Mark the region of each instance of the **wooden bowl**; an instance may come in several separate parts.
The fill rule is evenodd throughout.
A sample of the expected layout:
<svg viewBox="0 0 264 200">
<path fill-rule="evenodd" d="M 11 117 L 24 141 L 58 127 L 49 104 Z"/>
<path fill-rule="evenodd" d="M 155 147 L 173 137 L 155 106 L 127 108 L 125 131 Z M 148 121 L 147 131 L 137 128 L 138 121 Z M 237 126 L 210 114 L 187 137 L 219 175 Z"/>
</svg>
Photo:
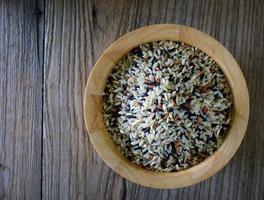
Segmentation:
<svg viewBox="0 0 264 200">
<path fill-rule="evenodd" d="M 102 55 L 94 66 L 87 83 L 84 102 L 84 112 L 86 125 L 91 140 L 97 152 L 107 165 L 113 169 L 116 173 L 133 182 L 146 186 L 157 188 L 177 188 L 191 185 L 203 180 L 211 176 L 225 166 L 235 153 L 241 143 L 245 133 L 249 116 L 249 98 L 247 86 L 244 78 L 239 66 L 233 57 L 224 46 L 214 39 L 206 34 L 192 28 L 179 25 L 161 24 L 157 25 L 147 26 L 128 33 L 113 43 Z M 103 122 L 102 111 L 103 100 L 102 96 L 107 78 L 112 68 L 118 61 L 135 47 L 141 44 L 159 40 L 170 40 L 182 42 L 198 48 L 214 59 L 221 68 L 229 82 L 233 95 L 233 101 L 234 105 L 233 112 L 233 117 L 231 127 L 223 143 L 215 153 L 200 163 L 188 169 L 177 172 L 156 172 L 142 168 L 132 163 L 121 155 L 112 141 Z"/>
</svg>

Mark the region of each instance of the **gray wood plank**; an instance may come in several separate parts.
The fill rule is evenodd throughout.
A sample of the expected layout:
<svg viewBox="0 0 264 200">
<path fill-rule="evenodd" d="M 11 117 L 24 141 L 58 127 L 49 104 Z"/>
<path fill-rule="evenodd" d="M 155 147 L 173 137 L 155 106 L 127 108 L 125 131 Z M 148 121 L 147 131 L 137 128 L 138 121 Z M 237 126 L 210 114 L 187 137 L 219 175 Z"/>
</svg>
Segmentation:
<svg viewBox="0 0 264 200">
<path fill-rule="evenodd" d="M 92 9 L 88 2 L 72 1 L 48 1 L 46 4 L 45 13 L 47 13 L 45 21 L 45 61 L 44 112 L 44 132 L 43 143 L 44 147 L 43 168 L 43 199 L 87 199 L 98 196 L 102 199 L 108 198 L 110 196 L 117 199 L 122 194 L 120 185 L 123 184 L 122 179 L 107 167 L 102 162 L 94 151 L 85 130 L 83 118 L 83 94 L 89 70 L 93 67 L 95 53 L 99 55 L 100 51 L 96 50 L 98 47 L 92 45 L 93 42 L 101 39 L 91 32 L 94 25 L 91 21 Z M 118 188 L 111 193 L 112 187 Z"/>
<path fill-rule="evenodd" d="M 206 0 L 190 1 L 163 1 L 159 0 L 133 1 L 51 1 L 47 0 L 45 6 L 44 95 L 43 170 L 43 189 L 42 198 L 47 199 L 175 199 L 263 199 L 264 193 L 263 177 L 264 173 L 264 152 L 263 148 L 264 136 L 262 132 L 264 128 L 263 100 L 264 96 L 264 82 L 263 77 L 264 69 L 262 65 L 264 46 L 264 21 L 264 2 L 260 0 L 251 1 L 225 0 L 210 1 Z M 251 100 L 251 109 L 250 122 L 246 136 L 241 147 L 230 163 L 216 175 L 209 179 L 193 186 L 181 189 L 167 190 L 152 189 L 140 186 L 125 180 L 116 174 L 105 165 L 95 152 L 89 140 L 84 126 L 82 105 L 84 89 L 89 72 L 101 53 L 116 39 L 129 31 L 142 26 L 156 23 L 175 23 L 189 25 L 207 33 L 217 39 L 229 49 L 241 66 L 248 84 Z"/>
<path fill-rule="evenodd" d="M 39 15 L 36 15 L 36 5 L 35 1 L 1 1 L 0 4 L 0 199 L 39 199 L 41 196 L 41 160 L 42 104 L 42 67 L 40 63 L 39 45 L 38 24 Z"/>
</svg>

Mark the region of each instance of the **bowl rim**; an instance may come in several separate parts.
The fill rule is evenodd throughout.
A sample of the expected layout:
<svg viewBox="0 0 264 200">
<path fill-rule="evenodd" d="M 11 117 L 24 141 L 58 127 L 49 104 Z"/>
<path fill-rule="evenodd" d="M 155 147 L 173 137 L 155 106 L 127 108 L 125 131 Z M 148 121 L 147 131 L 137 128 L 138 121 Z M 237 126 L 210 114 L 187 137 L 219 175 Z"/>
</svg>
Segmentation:
<svg viewBox="0 0 264 200">
<path fill-rule="evenodd" d="M 156 24 L 142 27 L 126 34 L 114 42 L 103 52 L 90 73 L 85 90 L 84 102 L 84 112 L 85 124 L 90 138 L 96 151 L 106 164 L 121 176 L 135 183 L 150 187 L 159 188 L 177 188 L 192 185 L 208 178 L 216 173 L 226 165 L 231 159 L 239 147 L 245 134 L 249 117 L 249 95 L 245 79 L 238 64 L 226 48 L 216 40 L 208 35 L 196 29 L 186 26 L 174 24 Z M 196 47 L 214 59 L 216 63 L 220 66 L 228 81 L 232 91 L 233 97 L 233 117 L 231 126 L 227 135 L 223 143 L 214 153 L 198 164 L 190 168 L 181 171 L 173 172 L 158 172 L 145 169 L 134 164 L 124 158 L 114 145 L 109 136 L 106 128 L 102 120 L 102 95 L 105 81 L 112 68 L 121 58 L 135 47 L 141 44 L 158 40 L 172 40 L 185 43 L 192 46 Z"/>
</svg>

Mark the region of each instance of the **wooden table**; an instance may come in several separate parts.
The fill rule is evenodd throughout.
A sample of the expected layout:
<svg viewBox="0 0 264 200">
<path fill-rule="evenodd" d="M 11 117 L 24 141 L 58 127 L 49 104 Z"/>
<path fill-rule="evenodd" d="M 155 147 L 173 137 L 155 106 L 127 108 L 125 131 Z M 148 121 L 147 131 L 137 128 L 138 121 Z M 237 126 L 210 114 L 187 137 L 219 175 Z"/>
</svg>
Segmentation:
<svg viewBox="0 0 264 200">
<path fill-rule="evenodd" d="M 188 1 L 136 0 L 130 1 L 114 0 L 97 1 L 59 0 L 51 1 L 31 0 L 15 1 L 1 0 L 0 5 L 0 199 L 111 199 L 228 199 L 253 199 L 262 200 L 264 196 L 264 61 L 264 1 L 260 0 L 222 0 Z M 214 37 L 227 47 L 239 63 L 247 81 L 251 100 L 251 109 L 250 120 L 246 136 L 240 148 L 230 163 L 216 175 L 209 179 L 193 186 L 181 189 L 165 190 L 152 189 L 137 185 L 123 179 L 104 164 L 92 147 L 84 125 L 82 105 L 85 85 L 90 71 L 101 53 L 115 40 L 127 32 L 139 27 L 157 23 L 174 23 L 192 26 Z"/>
</svg>

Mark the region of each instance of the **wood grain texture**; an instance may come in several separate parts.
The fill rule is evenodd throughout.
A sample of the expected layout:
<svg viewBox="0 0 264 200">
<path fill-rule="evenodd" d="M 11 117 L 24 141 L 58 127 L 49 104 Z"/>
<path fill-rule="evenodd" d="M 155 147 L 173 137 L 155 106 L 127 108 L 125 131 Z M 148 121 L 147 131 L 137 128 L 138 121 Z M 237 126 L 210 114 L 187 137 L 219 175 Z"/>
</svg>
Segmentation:
<svg viewBox="0 0 264 200">
<path fill-rule="evenodd" d="M 40 54 L 41 45 L 38 41 L 42 40 L 38 34 L 38 25 L 42 25 L 38 21 L 39 17 L 36 12 L 36 1 L 1 1 L 0 4 L 0 199 L 39 199 L 41 196 L 41 160 L 42 116 L 42 70 Z"/>
<path fill-rule="evenodd" d="M 264 140 L 264 112 L 263 108 L 264 90 L 264 69 L 263 65 L 264 53 L 264 1 L 260 0 L 196 0 L 85 0 L 57 0 L 33 1 L 29 0 L 17 1 L 2 1 L 0 3 L 0 140 L 0 199 L 37 199 L 41 192 L 44 199 L 176 199 L 263 199 L 264 193 L 264 152 L 263 148 Z M 169 190 L 161 190 L 142 187 L 125 180 L 108 168 L 98 156 L 93 149 L 84 127 L 82 104 L 85 86 L 90 70 L 103 51 L 115 40 L 127 32 L 139 27 L 156 23 L 174 23 L 192 26 L 216 38 L 233 54 L 241 67 L 248 84 L 251 101 L 250 121 L 246 136 L 239 150 L 229 164 L 215 176 L 194 186 L 181 189 Z M 41 130 L 42 100 L 43 100 L 43 155 L 41 163 Z M 32 13 L 37 1 L 38 6 L 43 5 L 43 14 L 38 17 Z M 40 45 L 44 36 L 44 49 Z M 37 59 L 43 52 L 42 59 Z M 44 85 L 40 84 L 44 77 Z M 42 62 L 45 70 L 42 72 Z M 42 177 L 40 172 L 42 164 Z"/>
<path fill-rule="evenodd" d="M 87 135 L 84 124 L 83 115 L 83 96 L 86 80 L 94 60 L 94 46 L 92 45 L 95 40 L 96 34 L 92 33 L 92 7 L 88 2 L 72 1 L 47 1 L 45 5 L 45 48 L 44 55 L 45 59 L 44 66 L 44 126 L 43 143 L 44 147 L 43 168 L 43 199 L 86 199 L 98 197 L 105 200 L 109 197 L 117 199 L 122 195 L 122 188 L 123 180 L 107 167 L 103 163 L 94 152 Z M 112 193 L 112 188 L 116 189 Z"/>
<path fill-rule="evenodd" d="M 53 40 L 53 44 L 45 46 L 49 49 L 54 49 L 49 57 L 54 66 L 50 65 L 44 70 L 49 73 L 49 79 L 45 79 L 47 84 L 54 83 L 53 89 L 46 86 L 46 94 L 49 93 L 48 98 L 61 102 L 66 98 L 65 106 L 69 105 L 69 108 L 59 105 L 44 111 L 50 116 L 49 122 L 54 124 L 55 129 L 51 124 L 44 124 L 48 128 L 55 131 L 45 143 L 46 149 L 50 149 L 51 156 L 45 158 L 49 176 L 46 177 L 49 182 L 44 182 L 44 187 L 51 188 L 43 193 L 63 197 L 89 197 L 93 199 L 208 199 L 260 199 L 263 195 L 263 185 L 262 181 L 263 169 L 263 150 L 259 147 L 264 137 L 260 134 L 264 127 L 259 120 L 263 117 L 261 106 L 262 90 L 263 82 L 261 78 L 263 70 L 260 62 L 262 55 L 263 45 L 255 43 L 263 40 L 263 23 L 258 19 L 262 17 L 263 2 L 233 1 L 90 1 L 86 3 L 81 2 L 72 4 L 49 3 L 46 13 L 51 13 L 47 20 L 49 29 L 52 33 L 46 35 L 46 41 Z M 139 27 L 155 23 L 177 23 L 189 25 L 201 30 L 221 41 L 234 55 L 240 64 L 247 79 L 254 109 L 251 115 L 251 121 L 246 139 L 231 163 L 218 174 L 210 179 L 194 186 L 187 188 L 175 190 L 158 190 L 145 188 L 122 179 L 110 170 L 98 157 L 94 151 L 84 129 L 84 125 L 81 117 L 83 113 L 81 108 L 84 84 L 91 68 L 102 52 L 115 40 L 127 32 Z M 62 121 L 61 117 L 66 118 L 68 127 L 56 128 Z M 259 125 L 253 125 L 252 117 Z M 70 69 L 70 73 L 63 72 Z M 255 83 L 259 86 L 254 89 Z M 60 62 L 56 60 L 61 56 Z M 57 43 L 53 38 L 58 38 Z M 56 108 L 62 110 L 56 112 Z M 62 152 L 63 148 L 67 153 Z M 80 75 L 75 76 L 81 71 Z"/>
</svg>

